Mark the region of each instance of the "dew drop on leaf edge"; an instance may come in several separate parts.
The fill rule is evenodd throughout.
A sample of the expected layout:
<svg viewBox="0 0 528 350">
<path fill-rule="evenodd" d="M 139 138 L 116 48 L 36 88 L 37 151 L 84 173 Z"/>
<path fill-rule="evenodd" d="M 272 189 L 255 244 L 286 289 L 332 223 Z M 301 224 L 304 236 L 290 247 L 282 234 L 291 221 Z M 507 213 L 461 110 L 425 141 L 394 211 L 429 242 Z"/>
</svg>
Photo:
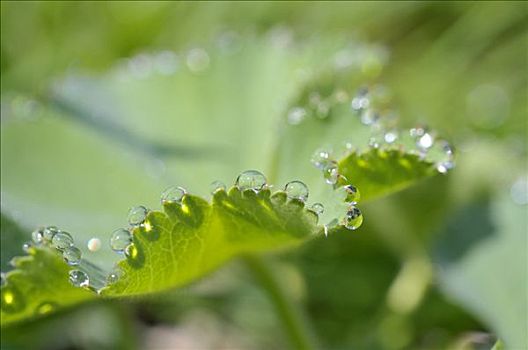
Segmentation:
<svg viewBox="0 0 528 350">
<path fill-rule="evenodd" d="M 223 182 L 216 180 L 218 181 L 213 181 L 210 185 L 210 193 L 214 195 L 217 191 L 224 191 L 226 190 L 226 186 Z"/>
<path fill-rule="evenodd" d="M 69 233 L 64 231 L 60 231 L 55 234 L 52 239 L 51 243 L 53 247 L 57 249 L 62 250 L 73 245 L 74 241 L 72 237 Z"/>
<path fill-rule="evenodd" d="M 111 249 L 117 252 L 123 252 L 126 248 L 126 247 L 130 245 L 132 241 L 132 236 L 131 234 L 128 230 L 121 228 L 114 231 L 110 239 L 110 245 Z"/>
<path fill-rule="evenodd" d="M 141 225 L 145 220 L 148 213 L 148 209 L 146 207 L 142 206 L 137 206 L 132 208 L 131 208 L 128 213 L 127 220 L 128 221 L 130 225 L 135 226 Z"/>
<path fill-rule="evenodd" d="M 182 200 L 186 193 L 185 189 L 181 187 L 171 186 L 162 192 L 161 197 L 161 202 L 162 204 L 171 203 L 181 203 Z"/>
<path fill-rule="evenodd" d="M 78 270 L 73 270 L 69 272 L 69 279 L 70 283 L 76 287 L 85 287 L 89 285 L 89 278 L 87 274 L 82 271 Z"/>
<path fill-rule="evenodd" d="M 309 209 L 316 214 L 319 215 L 323 214 L 324 210 L 324 208 L 323 204 L 319 203 L 314 203 Z"/>
<path fill-rule="evenodd" d="M 361 212 L 358 208 L 353 206 L 353 207 L 349 208 L 349 209 L 344 219 L 344 225 L 347 229 L 351 230 L 355 230 L 361 226 L 363 222 L 363 216 Z"/>
<path fill-rule="evenodd" d="M 296 199 L 301 201 L 304 202 L 308 199 L 309 193 L 309 189 L 303 182 L 296 180 L 289 182 L 285 185 L 284 191 L 286 192 L 288 198 L 291 199 Z"/>
<path fill-rule="evenodd" d="M 350 203 L 355 203 L 359 201 L 360 197 L 360 193 L 358 189 L 354 186 L 352 185 L 348 185 L 344 186 L 346 193 L 346 195 L 345 202 Z"/>
<path fill-rule="evenodd" d="M 61 231 L 55 226 L 49 226 L 45 228 L 43 232 L 43 238 L 46 240 L 51 242 L 52 239 L 54 235 Z"/>
<path fill-rule="evenodd" d="M 267 183 L 266 177 L 260 172 L 256 170 L 248 170 L 243 172 L 238 176 L 236 180 L 235 185 L 240 191 L 251 190 L 258 191 L 265 187 Z"/>
<path fill-rule="evenodd" d="M 73 265 L 71 266 L 77 265 L 81 262 L 82 254 L 80 250 L 76 247 L 75 246 L 71 246 L 64 249 L 62 254 L 64 259 L 68 265 Z"/>
</svg>

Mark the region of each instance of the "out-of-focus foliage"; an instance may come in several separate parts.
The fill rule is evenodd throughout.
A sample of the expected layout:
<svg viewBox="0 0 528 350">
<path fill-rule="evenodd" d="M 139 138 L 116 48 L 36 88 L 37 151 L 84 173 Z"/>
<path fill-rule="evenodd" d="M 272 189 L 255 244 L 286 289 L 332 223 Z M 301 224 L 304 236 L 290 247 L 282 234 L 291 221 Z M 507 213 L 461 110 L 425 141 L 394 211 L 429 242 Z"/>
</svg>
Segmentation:
<svg viewBox="0 0 528 350">
<path fill-rule="evenodd" d="M 430 179 L 415 187 L 361 207 L 367 218 L 361 232 L 336 234 L 281 257 L 277 271 L 292 298 L 304 309 L 322 348 L 461 348 L 491 347 L 499 335 L 508 349 L 526 348 L 526 284 L 526 187 L 527 25 L 528 11 L 525 3 L 323 3 L 150 3 L 90 2 L 70 3 L 48 2 L 21 3 L 4 1 L 1 5 L 2 120 L 18 93 L 44 103 L 57 91 L 54 83 L 74 73 L 98 74 L 114 66 L 118 60 L 140 53 L 167 49 L 184 50 L 209 43 L 212 36 L 226 29 L 262 37 L 287 28 L 297 40 L 325 36 L 326 41 L 358 38 L 381 44 L 390 54 L 389 64 L 379 81 L 390 88 L 404 126 L 422 122 L 445 134 L 458 148 L 457 168 L 444 178 Z M 141 347 L 212 347 L 275 348 L 287 345 L 280 335 L 271 340 L 268 334 L 282 334 L 267 299 L 249 281 L 241 267 L 234 264 L 206 280 L 177 293 L 121 305 L 101 303 L 2 331 L 2 348 L 133 347 L 132 319 L 140 320 Z M 24 211 L 13 208 L 2 216 L 2 270 L 15 250 L 10 242 L 20 243 L 18 233 L 35 227 L 18 230 L 15 224 L 28 225 Z M 88 186 L 79 167 L 79 180 L 60 178 L 61 167 L 54 169 L 60 182 L 76 184 L 87 195 L 87 208 L 97 212 L 94 192 L 113 191 L 102 184 Z M 58 136 L 77 138 L 82 145 L 84 136 L 95 131 L 67 118 L 80 132 Z M 109 176 L 117 177 L 122 169 L 119 157 L 108 155 Z M 146 177 L 141 187 L 153 195 L 160 191 Z M 68 153 L 57 142 L 57 156 L 69 167 Z M 127 206 L 140 201 L 148 205 L 155 199 L 136 197 L 132 191 Z M 97 230 L 112 229 L 102 215 L 94 224 Z M 65 211 L 62 219 L 74 223 L 91 217 L 78 218 Z M 101 143 L 113 142 L 109 137 L 96 133 Z M 2 175 L 9 173 L 2 156 Z M 2 209 L 6 198 L 2 189 Z M 25 147 L 23 138 L 17 147 Z"/>
</svg>

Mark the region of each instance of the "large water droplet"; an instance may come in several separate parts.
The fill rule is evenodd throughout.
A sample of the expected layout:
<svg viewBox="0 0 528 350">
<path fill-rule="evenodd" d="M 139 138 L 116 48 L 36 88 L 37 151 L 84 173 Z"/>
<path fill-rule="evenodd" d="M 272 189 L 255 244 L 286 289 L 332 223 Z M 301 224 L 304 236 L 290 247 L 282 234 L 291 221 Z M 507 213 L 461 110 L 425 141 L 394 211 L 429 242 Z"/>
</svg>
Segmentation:
<svg viewBox="0 0 528 350">
<path fill-rule="evenodd" d="M 102 244 L 100 239 L 96 237 L 92 238 L 87 242 L 87 247 L 91 252 L 95 252 L 99 250 L 100 249 Z"/>
<path fill-rule="evenodd" d="M 123 252 L 126 248 L 127 246 L 131 244 L 132 240 L 132 237 L 129 231 L 121 228 L 122 229 L 118 229 L 113 232 L 111 237 L 110 242 L 111 249 L 117 252 Z"/>
<path fill-rule="evenodd" d="M 309 189 L 303 182 L 295 180 L 297 181 L 292 181 L 286 184 L 284 190 L 286 193 L 289 199 L 296 199 L 301 201 L 304 202 L 308 199 L 309 193 Z"/>
<path fill-rule="evenodd" d="M 257 191 L 257 192 L 265 187 L 267 183 L 266 177 L 260 172 L 255 170 L 249 170 L 243 172 L 238 176 L 236 180 L 235 185 L 240 191 L 251 190 Z"/>
<path fill-rule="evenodd" d="M 82 271 L 78 270 L 73 270 L 69 272 L 69 279 L 70 283 L 76 287 L 85 287 L 89 286 L 89 278 L 87 274 Z"/>
<path fill-rule="evenodd" d="M 345 202 L 350 203 L 356 203 L 359 201 L 360 197 L 360 193 L 358 189 L 355 186 L 351 185 L 347 185 L 343 187 L 345 188 L 346 194 Z"/>
<path fill-rule="evenodd" d="M 181 187 L 177 187 L 173 186 L 168 188 L 164 191 L 162 192 L 161 197 L 161 202 L 162 204 L 173 203 L 181 203 L 182 200 L 186 193 L 185 189 Z"/>
<path fill-rule="evenodd" d="M 311 161 L 313 165 L 317 168 L 322 170 L 330 163 L 331 163 L 330 155 L 330 151 L 329 151 L 325 149 L 317 149 L 312 156 Z"/>
<path fill-rule="evenodd" d="M 134 207 L 129 210 L 127 218 L 130 225 L 134 226 L 138 226 L 142 224 L 145 220 L 148 213 L 148 209 L 143 206 L 138 206 Z"/>
<path fill-rule="evenodd" d="M 82 255 L 81 251 L 76 247 L 74 246 L 69 246 L 63 250 L 63 257 L 67 264 L 73 266 L 75 265 L 79 265 L 81 261 Z"/>
<path fill-rule="evenodd" d="M 319 203 L 315 203 L 308 209 L 314 212 L 315 214 L 319 215 L 323 214 L 324 210 L 324 208 L 323 204 Z"/>
<path fill-rule="evenodd" d="M 363 221 L 363 216 L 360 210 L 356 207 L 352 206 L 347 213 L 344 220 L 344 225 L 347 229 L 351 230 L 355 230 L 360 227 Z"/>
<path fill-rule="evenodd" d="M 74 241 L 72 237 L 69 233 L 64 231 L 60 231 L 53 236 L 52 241 L 52 246 L 57 249 L 62 250 L 73 245 Z"/>
<path fill-rule="evenodd" d="M 39 244 L 43 242 L 44 238 L 43 231 L 44 233 L 44 229 L 39 229 L 32 232 L 32 239 L 35 244 Z"/>
<path fill-rule="evenodd" d="M 307 114 L 306 110 L 304 108 L 300 107 L 293 107 L 288 113 L 287 119 L 289 124 L 293 125 L 297 125 L 301 123 L 305 118 Z"/>
<path fill-rule="evenodd" d="M 43 236 L 46 241 L 51 242 L 54 235 L 60 231 L 57 227 L 53 226 L 49 226 L 45 228 L 43 232 Z"/>
<path fill-rule="evenodd" d="M 213 195 L 218 191 L 224 191 L 226 190 L 226 186 L 223 182 L 219 181 L 213 181 L 210 186 L 210 191 Z"/>
<path fill-rule="evenodd" d="M 323 175 L 326 183 L 332 185 L 336 184 L 339 176 L 338 169 L 335 163 L 330 163 L 323 168 Z"/>
<path fill-rule="evenodd" d="M 208 53 L 203 49 L 199 48 L 195 48 L 188 52 L 186 62 L 189 69 L 194 73 L 198 73 L 204 71 L 208 68 L 210 63 L 210 59 Z"/>
</svg>

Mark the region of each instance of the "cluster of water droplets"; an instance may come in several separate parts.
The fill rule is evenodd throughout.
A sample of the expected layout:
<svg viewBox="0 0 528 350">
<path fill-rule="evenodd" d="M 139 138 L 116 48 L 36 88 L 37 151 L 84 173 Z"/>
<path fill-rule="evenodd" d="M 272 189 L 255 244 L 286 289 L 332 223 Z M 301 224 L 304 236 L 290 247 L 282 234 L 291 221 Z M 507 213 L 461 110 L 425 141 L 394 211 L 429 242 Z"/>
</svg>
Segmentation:
<svg viewBox="0 0 528 350">
<path fill-rule="evenodd" d="M 350 230 L 355 230 L 361 226 L 363 221 L 363 216 L 357 205 L 360 198 L 360 192 L 354 185 L 348 184 L 346 177 L 339 173 L 337 162 L 332 156 L 330 151 L 326 149 L 317 149 L 313 155 L 311 161 L 314 166 L 322 172 L 326 184 L 331 185 L 338 199 L 343 201 L 346 205 L 346 209 L 345 214 L 336 218 L 329 223 L 325 225 L 325 234 L 327 235 L 330 229 L 340 224 Z"/>
<path fill-rule="evenodd" d="M 220 33 L 211 41 L 206 45 L 208 48 L 196 46 L 183 50 L 177 51 L 169 49 L 151 52 L 142 52 L 132 57 L 123 59 L 116 65 L 115 70 L 118 75 L 124 79 L 134 79 L 141 80 L 150 78 L 156 76 L 171 76 L 183 70 L 186 70 L 194 74 L 200 74 L 207 71 L 212 64 L 214 54 L 229 55 L 238 51 L 242 45 L 241 35 L 233 31 L 226 31 Z"/>
<path fill-rule="evenodd" d="M 382 151 L 395 150 L 417 155 L 423 160 L 433 163 L 439 173 L 445 174 L 455 166 L 454 152 L 452 146 L 445 140 L 439 137 L 436 132 L 425 126 L 416 126 L 407 130 L 400 130 L 396 127 L 397 123 L 397 113 L 390 108 L 391 92 L 385 87 L 378 84 L 369 88 L 365 87 L 360 88 L 352 97 L 344 90 L 338 89 L 326 96 L 316 91 L 308 93 L 306 97 L 302 99 L 302 106 L 296 105 L 287 112 L 287 122 L 291 125 L 300 125 L 309 118 L 326 118 L 331 114 L 331 110 L 338 104 L 349 103 L 352 118 L 356 118 L 368 131 L 369 135 L 367 141 L 368 147 Z M 314 164 L 323 171 L 327 183 L 333 184 L 337 181 L 338 173 L 334 163 L 328 162 L 329 152 L 321 150 L 317 156 Z M 358 151 L 351 142 L 346 142 L 344 157 L 353 152 Z"/>
<path fill-rule="evenodd" d="M 262 173 L 256 170 L 248 170 L 241 173 L 237 178 L 234 185 L 241 191 L 251 190 L 257 192 L 272 187 L 267 184 L 267 179 Z M 301 181 L 297 180 L 288 182 L 285 186 L 283 190 L 289 200 L 294 200 L 306 205 L 309 197 L 309 189 L 307 185 Z M 315 214 L 318 219 L 324 211 L 324 207 L 323 204 L 317 202 L 305 207 L 305 208 Z M 225 190 L 225 185 L 222 184 L 220 188 Z M 217 190 L 213 190 L 213 195 Z M 216 182 L 212 184 L 218 183 Z"/>
<path fill-rule="evenodd" d="M 390 101 L 390 93 L 386 88 L 379 86 L 370 89 L 362 87 L 351 101 L 351 109 L 357 116 L 363 125 L 370 126 L 370 132 L 369 147 L 384 150 L 397 150 L 417 155 L 423 160 L 432 162 L 439 173 L 445 174 L 455 166 L 454 154 L 453 149 L 447 141 L 438 137 L 435 131 L 431 130 L 426 126 L 416 126 L 406 130 L 398 130 L 395 126 L 397 122 L 396 113 L 387 106 Z"/>
</svg>

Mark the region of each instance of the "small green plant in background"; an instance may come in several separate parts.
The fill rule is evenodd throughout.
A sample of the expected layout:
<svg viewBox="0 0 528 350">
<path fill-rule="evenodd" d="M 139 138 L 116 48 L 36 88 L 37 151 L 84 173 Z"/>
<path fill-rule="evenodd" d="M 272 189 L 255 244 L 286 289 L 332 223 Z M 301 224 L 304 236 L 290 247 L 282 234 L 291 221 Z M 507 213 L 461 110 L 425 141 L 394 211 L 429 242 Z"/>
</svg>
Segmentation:
<svg viewBox="0 0 528 350">
<path fill-rule="evenodd" d="M 182 50 L 151 49 L 117 61 L 104 71 L 93 75 L 75 67 L 40 92 L 4 89 L 2 97 L 2 243 L 2 272 L 1 322 L 9 337 L 5 345 L 25 343 L 16 334 L 51 321 L 98 304 L 120 320 L 111 322 L 126 333 L 135 309 L 177 324 L 179 315 L 191 314 L 195 308 L 181 300 L 197 294 L 199 310 L 211 298 L 215 314 L 236 318 L 238 323 L 255 319 L 232 315 L 248 306 L 233 306 L 232 297 L 252 295 L 252 288 L 244 285 L 219 294 L 194 292 L 224 271 L 238 275 L 231 262 L 240 263 L 259 286 L 269 307 L 256 306 L 263 318 L 252 326 L 260 336 L 271 330 L 280 332 L 280 340 L 257 340 L 241 345 L 251 347 L 338 348 L 343 347 L 396 348 L 466 347 L 480 340 L 460 331 L 480 331 L 483 343 L 494 344 L 497 337 L 514 346 L 523 343 L 525 318 L 507 299 L 522 301 L 525 268 L 513 269 L 514 279 L 500 274 L 500 266 L 485 262 L 505 260 L 519 267 L 523 213 L 520 177 L 516 178 L 511 190 L 514 201 L 489 184 L 511 182 L 506 170 L 497 169 L 497 177 L 473 178 L 483 172 L 478 153 L 462 153 L 456 161 L 462 168 L 456 176 L 454 147 L 441 134 L 461 135 L 439 120 L 435 130 L 405 114 L 423 102 L 420 98 L 397 109 L 406 89 L 422 85 L 413 75 L 399 88 L 396 83 L 407 77 L 405 68 L 397 75 L 386 47 L 332 32 L 300 38 L 287 26 L 275 26 L 258 34 L 248 29 L 219 30 L 210 35 L 213 39 L 187 42 Z M 477 147 L 490 160 L 502 159 L 499 148 L 462 141 L 460 147 Z M 428 79 L 451 79 L 451 75 L 433 71 Z M 446 301 L 443 294 L 453 297 L 469 314 Z M 480 10 L 467 10 L 466 17 L 477 21 Z M 431 50 L 425 63 L 444 55 Z M 295 296 L 299 274 L 305 289 Z M 277 322 L 266 324 L 266 313 L 268 309 Z M 436 102 L 430 99 L 431 114 L 438 113 Z M 508 165 L 514 175 L 522 172 L 519 166 Z M 480 89 L 470 95 L 491 93 L 493 89 Z M 29 237 L 20 227 L 37 229 Z M 501 282 L 487 283 L 489 273 Z M 380 305 L 375 315 L 370 314 L 374 303 Z M 501 307 L 497 313 L 485 303 Z M 135 347 L 122 339 L 121 347 Z M 173 310 L 170 317 L 158 309 Z"/>
</svg>

